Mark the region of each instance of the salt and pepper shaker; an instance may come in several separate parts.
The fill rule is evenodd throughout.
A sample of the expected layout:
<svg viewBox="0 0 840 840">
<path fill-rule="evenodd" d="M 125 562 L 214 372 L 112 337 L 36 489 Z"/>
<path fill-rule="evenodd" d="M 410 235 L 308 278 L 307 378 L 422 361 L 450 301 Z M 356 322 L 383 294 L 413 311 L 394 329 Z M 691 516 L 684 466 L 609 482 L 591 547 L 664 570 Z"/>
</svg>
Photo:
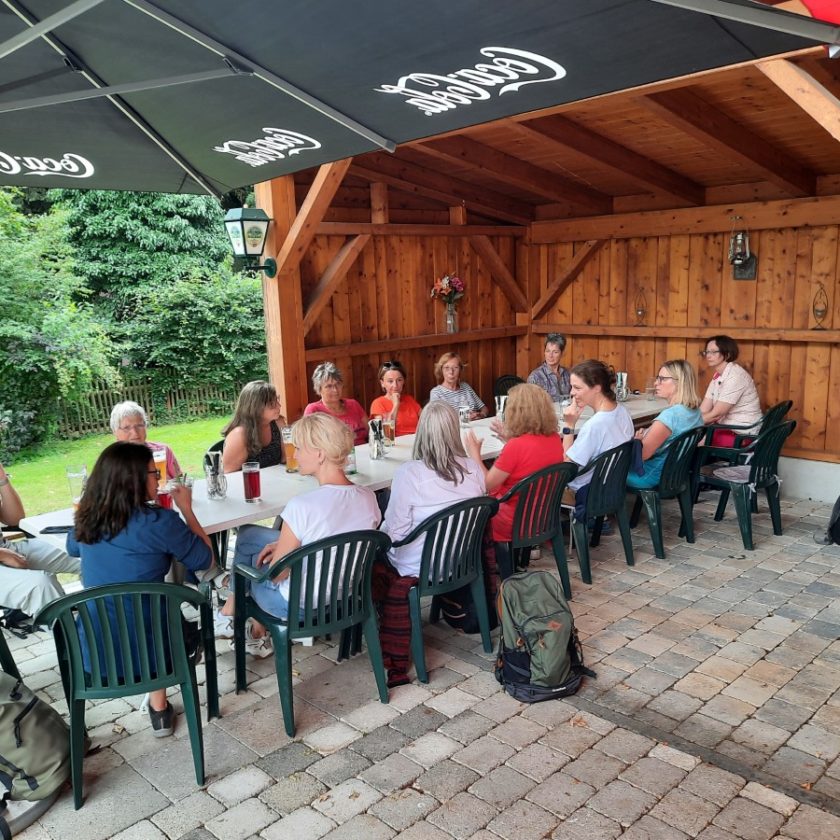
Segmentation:
<svg viewBox="0 0 840 840">
<path fill-rule="evenodd" d="M 222 462 L 222 451 L 211 451 L 205 453 L 204 464 L 204 468 L 207 481 L 206 480 L 207 495 L 208 499 L 225 499 L 227 492 L 227 481 L 223 471 Z"/>
<path fill-rule="evenodd" d="M 381 419 L 376 418 L 369 420 L 369 456 L 371 460 L 379 460 L 385 458 L 385 449 L 382 423 Z"/>
</svg>

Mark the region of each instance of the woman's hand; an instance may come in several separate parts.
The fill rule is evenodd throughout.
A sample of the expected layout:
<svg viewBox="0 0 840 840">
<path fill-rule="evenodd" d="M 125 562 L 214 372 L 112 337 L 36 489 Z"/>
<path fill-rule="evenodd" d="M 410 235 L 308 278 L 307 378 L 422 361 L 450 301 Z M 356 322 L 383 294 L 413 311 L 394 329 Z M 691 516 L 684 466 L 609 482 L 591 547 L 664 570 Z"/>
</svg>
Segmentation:
<svg viewBox="0 0 840 840">
<path fill-rule="evenodd" d="M 192 489 L 184 484 L 177 482 L 172 482 L 169 486 L 169 492 L 178 509 L 184 512 L 192 509 Z"/>
<path fill-rule="evenodd" d="M 635 438 L 638 440 L 644 440 L 647 430 L 646 428 L 638 428 L 635 433 Z"/>
<path fill-rule="evenodd" d="M 464 446 L 469 456 L 475 461 L 481 463 L 481 458 L 480 454 L 481 448 L 481 442 L 477 437 L 472 430 L 468 430 L 464 435 Z"/>
<path fill-rule="evenodd" d="M 391 401 L 394 409 L 398 409 L 400 401 L 400 396 L 399 392 L 394 391 L 386 395 Z"/>
<path fill-rule="evenodd" d="M 29 569 L 29 564 L 26 558 L 11 549 L 4 548 L 0 550 L 0 565 L 2 565 L 10 568 L 25 569 Z"/>
<path fill-rule="evenodd" d="M 506 442 L 508 439 L 504 425 L 498 417 L 495 417 L 490 420 L 490 430 L 501 440 Z"/>
<path fill-rule="evenodd" d="M 271 563 L 277 547 L 277 543 L 276 541 L 265 546 L 260 552 L 257 558 L 256 565 L 261 566 Z"/>
<path fill-rule="evenodd" d="M 580 418 L 582 411 L 582 407 L 578 405 L 576 401 L 572 399 L 572 402 L 565 408 L 563 413 L 564 425 L 573 429 Z"/>
</svg>

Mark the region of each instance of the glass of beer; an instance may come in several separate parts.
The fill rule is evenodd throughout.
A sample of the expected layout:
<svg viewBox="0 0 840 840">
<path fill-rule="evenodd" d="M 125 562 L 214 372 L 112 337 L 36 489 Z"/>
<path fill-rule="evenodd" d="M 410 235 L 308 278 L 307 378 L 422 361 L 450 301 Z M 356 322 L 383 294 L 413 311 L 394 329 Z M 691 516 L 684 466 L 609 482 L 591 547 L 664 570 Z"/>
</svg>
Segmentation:
<svg viewBox="0 0 840 840">
<path fill-rule="evenodd" d="M 289 426 L 284 426 L 281 430 L 283 444 L 285 456 L 285 468 L 287 473 L 297 473 L 299 468 L 296 457 L 296 448 L 292 438 L 292 428 Z"/>
<path fill-rule="evenodd" d="M 156 449 L 152 451 L 155 467 L 159 472 L 159 476 L 158 483 L 161 488 L 165 487 L 167 482 L 167 475 L 166 452 L 164 449 Z"/>
<path fill-rule="evenodd" d="M 251 503 L 255 503 L 260 501 L 261 490 L 260 483 L 260 466 L 258 461 L 246 461 L 242 466 L 242 471 L 244 486 L 244 493 L 245 501 Z"/>
<path fill-rule="evenodd" d="M 383 419 L 382 424 L 384 440 L 384 444 L 387 448 L 395 445 L 395 419 Z"/>
</svg>

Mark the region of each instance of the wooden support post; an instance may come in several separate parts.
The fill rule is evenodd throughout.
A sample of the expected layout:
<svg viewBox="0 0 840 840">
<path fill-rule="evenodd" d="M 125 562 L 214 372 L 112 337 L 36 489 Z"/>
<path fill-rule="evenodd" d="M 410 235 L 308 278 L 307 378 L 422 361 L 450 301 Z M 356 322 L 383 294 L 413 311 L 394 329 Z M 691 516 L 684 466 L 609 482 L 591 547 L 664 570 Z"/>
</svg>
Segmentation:
<svg viewBox="0 0 840 840">
<path fill-rule="evenodd" d="M 474 235 L 469 237 L 470 245 L 484 262 L 516 312 L 527 312 L 528 303 L 516 280 L 495 249 L 488 236 Z"/>
<path fill-rule="evenodd" d="M 299 419 L 308 400 L 308 394 L 305 358 L 304 334 L 300 326 L 303 319 L 300 273 L 297 262 L 294 267 L 272 278 L 263 277 L 263 290 L 269 377 L 277 390 L 284 414 L 290 420 Z M 255 185 L 256 204 L 274 220 L 269 227 L 265 251 L 266 257 L 276 255 L 292 229 L 296 216 L 295 191 L 293 176 L 287 175 Z"/>
<path fill-rule="evenodd" d="M 372 182 L 370 185 L 371 203 L 371 224 L 389 224 L 389 206 L 388 189 L 387 184 L 380 182 Z"/>
</svg>

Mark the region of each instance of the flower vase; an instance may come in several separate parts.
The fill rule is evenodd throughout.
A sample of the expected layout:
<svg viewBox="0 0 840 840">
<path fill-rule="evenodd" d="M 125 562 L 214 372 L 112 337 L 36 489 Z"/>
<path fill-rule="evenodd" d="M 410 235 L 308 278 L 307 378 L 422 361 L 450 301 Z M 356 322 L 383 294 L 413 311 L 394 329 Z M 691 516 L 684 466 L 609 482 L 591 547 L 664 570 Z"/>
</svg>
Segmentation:
<svg viewBox="0 0 840 840">
<path fill-rule="evenodd" d="M 457 333 L 458 331 L 457 309 L 455 303 L 447 303 L 446 308 L 446 332 L 449 334 Z"/>
</svg>

